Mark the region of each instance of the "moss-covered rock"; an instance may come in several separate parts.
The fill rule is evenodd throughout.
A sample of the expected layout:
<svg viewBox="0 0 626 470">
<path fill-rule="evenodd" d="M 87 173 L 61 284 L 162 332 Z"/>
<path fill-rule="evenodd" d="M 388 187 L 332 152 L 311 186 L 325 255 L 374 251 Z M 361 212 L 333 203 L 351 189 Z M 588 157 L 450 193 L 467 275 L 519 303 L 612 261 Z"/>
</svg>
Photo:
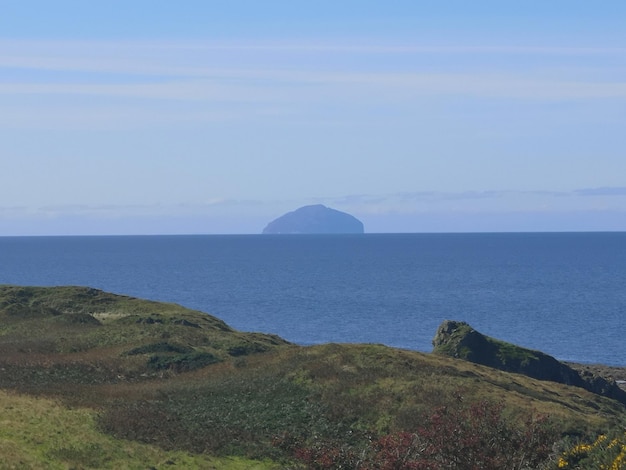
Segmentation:
<svg viewBox="0 0 626 470">
<path fill-rule="evenodd" d="M 486 336 L 477 331 L 465 322 L 446 320 L 439 327 L 433 341 L 433 353 L 461 359 L 509 372 L 517 373 L 541 380 L 546 380 L 584 388 L 588 391 L 615 399 L 626 404 L 626 393 L 616 383 L 590 373 L 582 374 L 551 356 L 539 351 L 532 350 Z"/>
</svg>

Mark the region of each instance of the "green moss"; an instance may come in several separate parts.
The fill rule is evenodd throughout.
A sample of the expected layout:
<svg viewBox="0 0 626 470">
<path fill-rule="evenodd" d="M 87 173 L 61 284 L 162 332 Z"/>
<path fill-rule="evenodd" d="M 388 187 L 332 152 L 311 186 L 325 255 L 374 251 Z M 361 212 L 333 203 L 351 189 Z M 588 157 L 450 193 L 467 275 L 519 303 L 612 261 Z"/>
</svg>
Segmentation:
<svg viewBox="0 0 626 470">
<path fill-rule="evenodd" d="M 518 365 L 524 367 L 528 366 L 532 361 L 536 361 L 538 359 L 535 353 L 531 350 L 527 349 L 508 343 L 491 339 L 489 340 L 497 347 L 497 357 L 499 358 L 503 365 L 512 364 Z"/>
</svg>

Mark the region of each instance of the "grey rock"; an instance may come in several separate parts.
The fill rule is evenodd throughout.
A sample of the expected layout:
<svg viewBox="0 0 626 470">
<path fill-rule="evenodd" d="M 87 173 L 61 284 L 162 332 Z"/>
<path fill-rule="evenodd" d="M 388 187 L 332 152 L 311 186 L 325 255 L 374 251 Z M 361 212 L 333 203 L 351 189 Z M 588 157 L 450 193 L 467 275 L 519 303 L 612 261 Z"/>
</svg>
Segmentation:
<svg viewBox="0 0 626 470">
<path fill-rule="evenodd" d="M 590 373 L 580 373 L 569 366 L 542 352 L 528 349 L 483 335 L 464 322 L 445 320 L 439 327 L 433 341 L 433 353 L 457 358 L 509 372 L 521 374 L 537 379 L 551 381 L 582 388 L 593 393 L 614 399 L 626 405 L 626 392 L 620 388 L 616 382 Z"/>
</svg>

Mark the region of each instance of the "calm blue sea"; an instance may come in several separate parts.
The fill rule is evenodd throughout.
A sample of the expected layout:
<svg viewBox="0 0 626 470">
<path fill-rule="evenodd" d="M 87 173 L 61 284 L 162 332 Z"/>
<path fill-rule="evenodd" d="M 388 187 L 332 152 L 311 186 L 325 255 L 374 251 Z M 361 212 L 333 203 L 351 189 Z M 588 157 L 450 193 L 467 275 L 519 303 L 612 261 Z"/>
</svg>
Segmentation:
<svg viewBox="0 0 626 470">
<path fill-rule="evenodd" d="M 551 354 L 562 360 L 626 366 L 626 233 L 511 233 L 507 234 L 428 234 L 179 236 L 45 237 L 0 237 L 0 283 L 26 285 L 84 285 L 122 294 L 176 303 L 213 314 L 239 330 L 275 333 L 295 343 L 352 342 L 378 343 L 428 352 L 437 327 L 443 319 L 464 320 L 485 334 Z"/>
</svg>

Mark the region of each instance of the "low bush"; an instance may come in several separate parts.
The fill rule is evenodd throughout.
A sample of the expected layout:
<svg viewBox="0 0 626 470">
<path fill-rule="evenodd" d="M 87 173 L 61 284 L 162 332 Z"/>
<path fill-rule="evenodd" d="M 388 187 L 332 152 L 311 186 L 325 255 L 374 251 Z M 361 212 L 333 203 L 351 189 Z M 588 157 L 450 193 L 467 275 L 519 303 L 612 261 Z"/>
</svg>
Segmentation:
<svg viewBox="0 0 626 470">
<path fill-rule="evenodd" d="M 331 442 L 317 442 L 305 447 L 294 447 L 293 456 L 312 469 L 358 468 L 364 470 L 435 470 L 442 469 L 473 470 L 538 469 L 552 454 L 552 445 L 559 437 L 554 427 L 550 426 L 545 417 L 531 416 L 521 425 L 512 423 L 504 417 L 504 406 L 500 403 L 483 401 L 465 405 L 460 400 L 457 404 L 436 409 L 431 415 L 424 418 L 423 425 L 415 432 L 398 431 L 372 440 L 369 446 L 364 449 L 333 446 Z"/>
<path fill-rule="evenodd" d="M 555 467 L 560 469 L 617 470 L 621 470 L 626 469 L 626 431 L 622 433 L 614 433 L 610 435 L 604 434 L 600 435 L 594 442 L 590 443 L 580 442 L 574 445 L 569 446 L 559 457 Z"/>
<path fill-rule="evenodd" d="M 173 344 L 166 342 L 161 342 L 144 345 L 134 348 L 124 354 L 129 355 L 136 355 L 156 353 L 172 353 L 187 354 L 193 352 L 193 348 L 185 346 Z"/>
<path fill-rule="evenodd" d="M 155 371 L 162 370 L 171 370 L 177 372 L 185 372 L 195 370 L 220 361 L 221 360 L 214 355 L 207 352 L 190 352 L 192 353 L 169 355 L 157 354 L 150 357 L 148 361 L 148 368 Z"/>
</svg>

